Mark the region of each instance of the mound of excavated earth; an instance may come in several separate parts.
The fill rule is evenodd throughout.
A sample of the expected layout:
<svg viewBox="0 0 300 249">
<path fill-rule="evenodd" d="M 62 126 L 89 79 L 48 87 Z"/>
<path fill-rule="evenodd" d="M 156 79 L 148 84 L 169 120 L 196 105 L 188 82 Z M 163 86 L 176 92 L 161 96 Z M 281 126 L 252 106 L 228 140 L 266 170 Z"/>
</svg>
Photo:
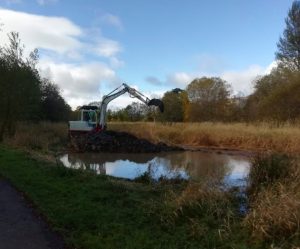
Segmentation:
<svg viewBox="0 0 300 249">
<path fill-rule="evenodd" d="M 84 148 L 85 151 L 102 152 L 107 152 L 130 153 L 147 153 L 154 152 L 171 151 L 175 151 L 182 150 L 182 148 L 167 145 L 163 143 L 154 144 L 144 139 L 140 139 L 132 135 L 125 132 L 107 131 L 87 135 Z"/>
</svg>

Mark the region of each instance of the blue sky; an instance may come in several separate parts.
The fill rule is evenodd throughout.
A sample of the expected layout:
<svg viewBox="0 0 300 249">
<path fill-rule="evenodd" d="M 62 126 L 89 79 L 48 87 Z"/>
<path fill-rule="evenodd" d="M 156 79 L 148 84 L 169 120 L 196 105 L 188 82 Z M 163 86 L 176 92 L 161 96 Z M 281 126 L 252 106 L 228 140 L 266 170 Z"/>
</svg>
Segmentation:
<svg viewBox="0 0 300 249">
<path fill-rule="evenodd" d="M 176 87 L 184 88 L 194 77 L 211 76 L 220 76 L 233 86 L 233 93 L 241 92 L 245 94 L 251 93 L 252 89 L 251 83 L 256 76 L 267 73 L 274 62 L 274 54 L 276 50 L 276 44 L 285 26 L 284 20 L 293 0 L 220 0 L 216 1 L 202 0 L 163 0 L 159 1 L 141 0 L 85 0 L 72 1 L 62 0 L 0 0 L 0 23 L 4 24 L 2 33 L 0 33 L 0 44 L 7 42 L 5 33 L 13 30 L 18 31 L 28 50 L 38 47 L 40 51 L 40 69 L 43 76 L 49 77 L 60 86 L 63 95 L 73 107 L 96 100 L 122 82 L 126 82 L 144 92 L 149 96 L 162 94 L 166 91 Z M 132 100 L 124 96 L 112 105 L 122 107 Z"/>
</svg>

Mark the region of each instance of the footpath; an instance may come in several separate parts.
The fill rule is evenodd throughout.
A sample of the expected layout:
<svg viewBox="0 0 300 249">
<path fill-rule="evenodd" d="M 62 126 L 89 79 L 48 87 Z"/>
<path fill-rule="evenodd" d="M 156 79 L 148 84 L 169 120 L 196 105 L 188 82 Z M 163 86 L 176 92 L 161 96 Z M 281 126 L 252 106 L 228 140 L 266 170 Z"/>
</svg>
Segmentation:
<svg viewBox="0 0 300 249">
<path fill-rule="evenodd" d="M 10 185 L 10 183 L 5 180 L 0 178 L 0 249 L 61 249 L 65 248 L 64 242 L 58 235 L 51 231 L 49 227 L 35 212 L 26 201 L 23 196 Z"/>
</svg>

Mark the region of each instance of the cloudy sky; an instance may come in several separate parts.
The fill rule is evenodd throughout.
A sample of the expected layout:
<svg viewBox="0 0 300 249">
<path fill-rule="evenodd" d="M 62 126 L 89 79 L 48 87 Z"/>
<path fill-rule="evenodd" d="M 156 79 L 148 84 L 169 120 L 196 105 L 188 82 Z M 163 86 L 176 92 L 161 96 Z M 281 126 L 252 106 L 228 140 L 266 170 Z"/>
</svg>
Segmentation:
<svg viewBox="0 0 300 249">
<path fill-rule="evenodd" d="M 276 50 L 276 44 L 285 26 L 284 20 L 293 0 L 215 0 L 186 0 L 108 0 L 0 0 L 0 45 L 7 43 L 7 32 L 18 31 L 27 51 L 38 48 L 40 53 L 39 69 L 42 75 L 49 78 L 60 87 L 62 95 L 73 108 L 79 105 L 101 100 L 102 96 L 117 87 L 123 82 L 135 87 L 150 97 L 160 96 L 166 91 L 176 87 L 185 88 L 192 78 L 206 76 L 220 76 L 232 85 L 234 93 L 242 93 L 246 95 L 252 92 L 252 79 L 268 72 L 274 63 L 274 54 Z M 124 107 L 133 100 L 127 96 L 123 96 L 110 104 L 114 107 Z"/>
</svg>

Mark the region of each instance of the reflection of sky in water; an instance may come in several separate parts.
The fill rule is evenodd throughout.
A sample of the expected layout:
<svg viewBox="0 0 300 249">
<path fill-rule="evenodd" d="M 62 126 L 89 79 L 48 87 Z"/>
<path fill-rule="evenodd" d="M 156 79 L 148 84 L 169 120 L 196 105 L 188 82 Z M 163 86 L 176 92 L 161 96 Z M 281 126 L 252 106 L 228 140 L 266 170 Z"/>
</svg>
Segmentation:
<svg viewBox="0 0 300 249">
<path fill-rule="evenodd" d="M 236 186 L 245 185 L 245 178 L 248 176 L 250 168 L 250 162 L 248 161 L 242 160 L 230 159 L 228 162 L 227 167 L 229 168 L 229 172 L 228 173 L 224 178 L 224 182 L 227 184 L 231 186 Z"/>
<path fill-rule="evenodd" d="M 169 179 L 178 178 L 198 180 L 205 179 L 223 179 L 224 183 L 230 186 L 245 186 L 245 178 L 249 171 L 250 164 L 248 159 L 244 157 L 209 153 L 185 151 L 187 152 L 180 152 L 164 153 L 149 155 L 151 154 L 113 154 L 103 153 L 77 154 L 63 155 L 60 159 L 64 166 L 77 169 L 86 169 L 94 171 L 98 174 L 105 174 L 122 178 L 133 179 L 147 172 L 156 180 L 162 177 Z"/>
<path fill-rule="evenodd" d="M 107 175 L 129 179 L 133 179 L 143 174 L 148 171 L 153 179 L 157 180 L 161 177 L 165 177 L 169 179 L 179 177 L 185 179 L 189 178 L 187 174 L 184 170 L 178 169 L 172 170 L 162 164 L 157 164 L 155 158 L 147 163 L 138 163 L 132 162 L 128 160 L 118 160 L 114 162 L 108 162 L 104 163 Z"/>
<path fill-rule="evenodd" d="M 144 173 L 147 169 L 147 164 L 140 164 L 126 160 L 118 160 L 114 162 L 109 162 L 105 163 L 106 173 L 108 175 L 109 175 L 122 178 L 133 179 Z"/>
</svg>

